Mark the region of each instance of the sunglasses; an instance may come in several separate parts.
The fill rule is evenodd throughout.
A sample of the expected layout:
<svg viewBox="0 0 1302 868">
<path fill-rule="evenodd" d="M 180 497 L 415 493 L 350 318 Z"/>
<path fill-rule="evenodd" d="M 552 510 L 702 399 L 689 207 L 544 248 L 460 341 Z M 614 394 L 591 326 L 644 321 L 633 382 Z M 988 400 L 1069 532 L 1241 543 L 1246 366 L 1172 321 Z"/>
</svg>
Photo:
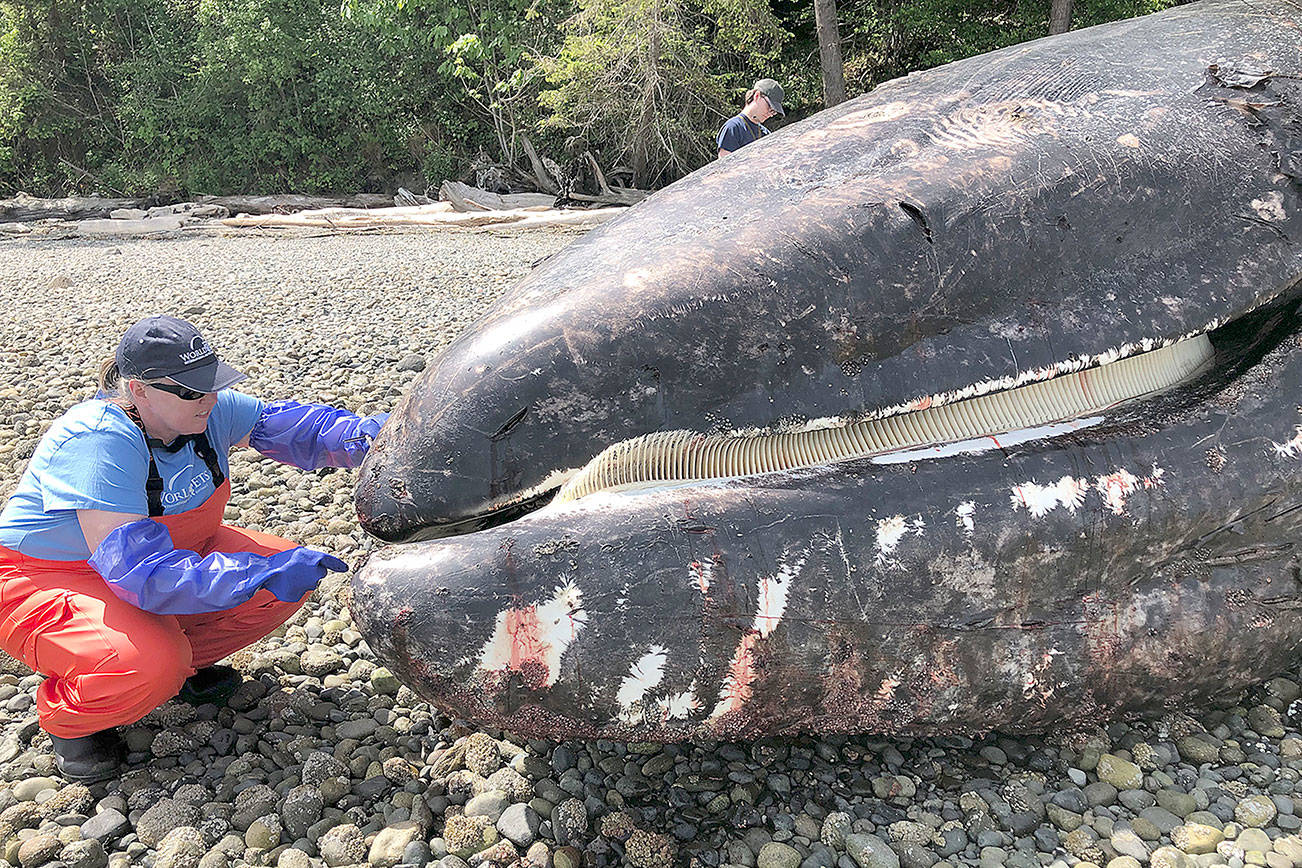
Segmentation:
<svg viewBox="0 0 1302 868">
<path fill-rule="evenodd" d="M 179 385 L 163 383 L 161 384 L 148 384 L 150 388 L 169 393 L 184 401 L 195 401 L 201 399 L 210 393 L 195 390 Z"/>
</svg>

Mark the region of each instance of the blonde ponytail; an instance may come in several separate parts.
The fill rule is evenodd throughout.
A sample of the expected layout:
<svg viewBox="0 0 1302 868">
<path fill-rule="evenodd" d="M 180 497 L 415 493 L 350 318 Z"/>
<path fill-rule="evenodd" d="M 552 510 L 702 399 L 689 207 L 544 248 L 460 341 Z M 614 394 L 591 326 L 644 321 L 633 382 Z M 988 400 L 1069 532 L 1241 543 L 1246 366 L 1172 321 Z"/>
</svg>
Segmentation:
<svg viewBox="0 0 1302 868">
<path fill-rule="evenodd" d="M 111 356 L 103 361 L 100 367 L 98 384 L 100 397 L 129 409 L 133 404 L 126 386 L 127 381 L 123 379 L 115 358 Z"/>
</svg>

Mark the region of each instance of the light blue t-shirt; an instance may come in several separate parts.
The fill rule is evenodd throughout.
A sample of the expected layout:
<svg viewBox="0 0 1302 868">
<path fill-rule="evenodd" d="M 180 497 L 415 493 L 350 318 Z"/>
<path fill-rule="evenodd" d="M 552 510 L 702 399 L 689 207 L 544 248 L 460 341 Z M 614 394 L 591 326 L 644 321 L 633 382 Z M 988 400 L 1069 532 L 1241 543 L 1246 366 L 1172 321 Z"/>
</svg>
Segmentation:
<svg viewBox="0 0 1302 868">
<path fill-rule="evenodd" d="M 52 560 L 85 560 L 91 556 L 75 513 L 82 508 L 148 516 L 147 484 L 150 454 L 143 433 L 121 407 L 104 400 L 94 399 L 76 405 L 56 421 L 38 444 L 24 474 L 0 515 L 0 545 L 33 558 Z M 211 473 L 190 442 L 173 454 L 158 448 L 152 454 L 164 484 L 162 503 L 165 516 L 200 507 L 215 490 Z M 205 430 L 224 474 L 229 475 L 228 453 L 231 446 L 248 435 L 264 410 L 264 403 L 258 399 L 228 389 L 219 393 Z"/>
</svg>

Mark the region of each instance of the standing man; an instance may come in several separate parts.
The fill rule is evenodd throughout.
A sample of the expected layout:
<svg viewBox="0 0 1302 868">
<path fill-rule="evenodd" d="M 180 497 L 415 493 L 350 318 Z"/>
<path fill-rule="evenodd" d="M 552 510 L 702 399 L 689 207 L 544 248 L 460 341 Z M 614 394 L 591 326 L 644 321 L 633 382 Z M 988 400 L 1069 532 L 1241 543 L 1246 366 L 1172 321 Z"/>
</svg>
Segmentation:
<svg viewBox="0 0 1302 868">
<path fill-rule="evenodd" d="M 783 101 L 784 95 L 781 85 L 773 79 L 761 79 L 746 94 L 745 106 L 740 113 L 726 122 L 717 136 L 718 154 L 721 158 L 769 133 L 762 123 L 775 115 L 784 117 Z"/>
</svg>

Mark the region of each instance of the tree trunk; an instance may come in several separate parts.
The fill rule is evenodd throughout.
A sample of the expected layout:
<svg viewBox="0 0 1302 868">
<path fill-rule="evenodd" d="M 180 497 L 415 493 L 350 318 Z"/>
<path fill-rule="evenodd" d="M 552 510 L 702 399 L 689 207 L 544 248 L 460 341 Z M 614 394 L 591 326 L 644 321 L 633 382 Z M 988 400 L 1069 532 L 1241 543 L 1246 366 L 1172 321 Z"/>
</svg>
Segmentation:
<svg viewBox="0 0 1302 868">
<path fill-rule="evenodd" d="M 827 108 L 845 101 L 847 97 L 844 79 L 844 70 L 841 53 L 836 12 L 836 0 L 814 0 L 815 15 L 823 82 L 824 103 Z"/>
<path fill-rule="evenodd" d="M 1054 35 L 1064 33 L 1070 30 L 1074 0 L 1052 0 L 1049 24 L 1049 34 Z"/>
<path fill-rule="evenodd" d="M 656 0 L 654 7 L 654 19 L 644 62 L 641 112 L 634 135 L 632 158 L 633 182 L 635 186 L 649 187 L 650 146 L 655 132 L 656 100 L 659 75 L 662 2 Z"/>
</svg>

